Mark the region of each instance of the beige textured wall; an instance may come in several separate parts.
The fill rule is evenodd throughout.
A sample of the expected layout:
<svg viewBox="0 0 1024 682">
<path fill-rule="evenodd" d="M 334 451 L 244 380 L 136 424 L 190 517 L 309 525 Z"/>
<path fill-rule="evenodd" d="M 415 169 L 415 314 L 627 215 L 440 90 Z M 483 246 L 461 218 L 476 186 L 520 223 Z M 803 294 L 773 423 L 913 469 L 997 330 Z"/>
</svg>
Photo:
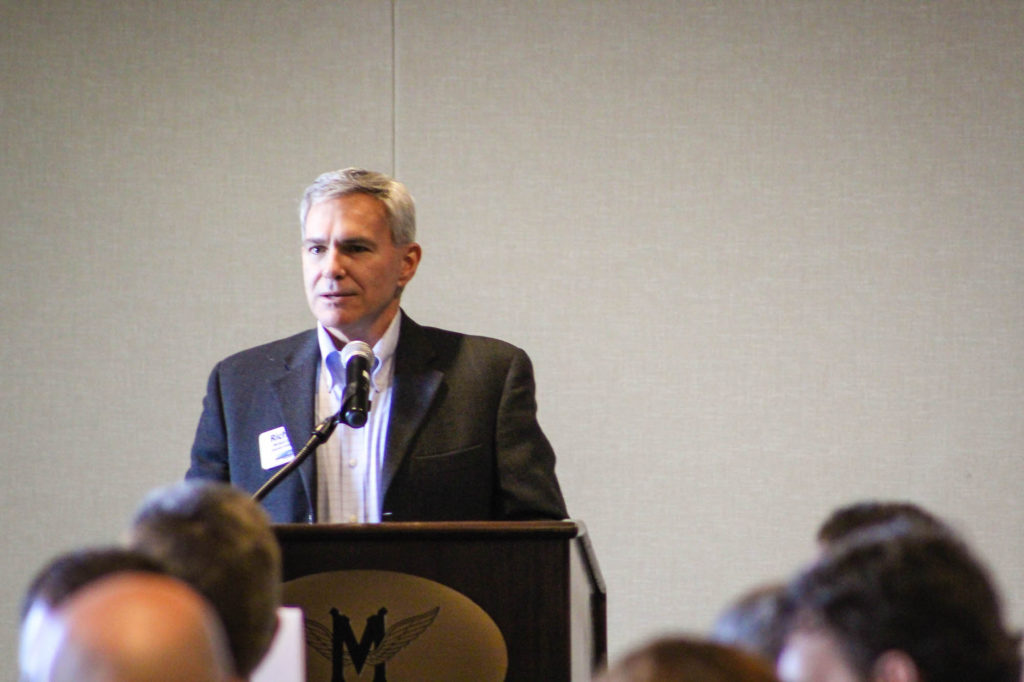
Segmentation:
<svg viewBox="0 0 1024 682">
<path fill-rule="evenodd" d="M 300 288 L 295 207 L 301 189 L 321 170 L 358 164 L 396 173 L 417 196 L 424 261 L 406 296 L 406 310 L 420 322 L 505 338 L 527 349 L 537 366 L 541 419 L 559 454 L 559 472 L 571 512 L 589 526 L 608 585 L 611 654 L 663 629 L 704 630 L 723 603 L 755 583 L 785 576 L 810 555 L 814 526 L 838 503 L 876 496 L 912 498 L 954 521 L 991 565 L 1018 625 L 1024 623 L 1024 312 L 1024 3 L 1014 2 L 731 3 L 695 2 L 119 2 L 3 2 L 0 11 L 2 262 L 4 519 L 1 655 L 13 653 L 16 605 L 30 574 L 56 551 L 115 539 L 144 491 L 182 475 L 208 369 L 227 353 L 310 325 Z"/>
</svg>

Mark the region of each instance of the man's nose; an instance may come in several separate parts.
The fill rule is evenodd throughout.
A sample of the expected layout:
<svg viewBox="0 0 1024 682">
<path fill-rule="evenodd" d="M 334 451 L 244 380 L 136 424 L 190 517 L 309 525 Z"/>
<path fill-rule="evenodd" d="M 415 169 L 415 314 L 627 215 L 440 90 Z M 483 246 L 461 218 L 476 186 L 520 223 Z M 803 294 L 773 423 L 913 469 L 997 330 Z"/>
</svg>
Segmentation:
<svg viewBox="0 0 1024 682">
<path fill-rule="evenodd" d="M 324 262 L 324 274 L 331 279 L 343 279 L 347 273 L 346 264 L 346 256 L 338 249 L 331 249 L 327 257 Z"/>
</svg>

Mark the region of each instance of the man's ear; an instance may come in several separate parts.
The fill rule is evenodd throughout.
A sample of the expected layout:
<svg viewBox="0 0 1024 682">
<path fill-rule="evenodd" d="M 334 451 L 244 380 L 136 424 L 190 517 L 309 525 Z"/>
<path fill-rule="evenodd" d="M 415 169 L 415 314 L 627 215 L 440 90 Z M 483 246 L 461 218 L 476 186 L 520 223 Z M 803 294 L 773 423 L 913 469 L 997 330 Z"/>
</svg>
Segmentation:
<svg viewBox="0 0 1024 682">
<path fill-rule="evenodd" d="M 872 671 L 871 682 L 920 682 L 921 678 L 916 665 L 909 655 L 899 650 L 890 650 L 885 652 L 875 661 Z"/>
<path fill-rule="evenodd" d="M 415 273 L 422 256 L 422 249 L 418 243 L 415 242 L 399 247 L 403 249 L 401 271 L 399 281 L 399 286 L 404 288 L 413 277 Z"/>
</svg>

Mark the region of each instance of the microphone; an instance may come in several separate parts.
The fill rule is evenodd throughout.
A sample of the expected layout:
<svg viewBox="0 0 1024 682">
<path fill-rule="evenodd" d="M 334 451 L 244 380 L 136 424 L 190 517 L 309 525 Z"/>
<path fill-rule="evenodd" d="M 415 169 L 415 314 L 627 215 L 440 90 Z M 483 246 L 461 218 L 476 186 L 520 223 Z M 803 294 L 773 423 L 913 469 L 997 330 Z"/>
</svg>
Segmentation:
<svg viewBox="0 0 1024 682">
<path fill-rule="evenodd" d="M 341 362 L 345 366 L 346 384 L 342 399 L 341 413 L 343 422 L 354 428 L 363 427 L 367 421 L 371 405 L 370 398 L 370 372 L 374 363 L 374 356 L 371 347 L 363 341 L 352 341 L 345 345 L 341 352 Z"/>
</svg>

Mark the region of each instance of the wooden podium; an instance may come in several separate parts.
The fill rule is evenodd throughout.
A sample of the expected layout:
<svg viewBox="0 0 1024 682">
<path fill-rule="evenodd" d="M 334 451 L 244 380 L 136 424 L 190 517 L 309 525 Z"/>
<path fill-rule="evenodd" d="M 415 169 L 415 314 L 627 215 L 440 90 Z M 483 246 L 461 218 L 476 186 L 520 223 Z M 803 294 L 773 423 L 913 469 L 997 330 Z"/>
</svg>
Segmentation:
<svg viewBox="0 0 1024 682">
<path fill-rule="evenodd" d="M 330 679 L 391 679 L 384 663 L 379 663 L 376 675 L 367 671 L 381 655 L 384 618 L 388 618 L 388 631 L 405 630 L 409 639 L 432 627 L 433 638 L 458 652 L 444 657 L 473 657 L 474 636 L 490 627 L 507 653 L 506 680 L 589 680 L 595 667 L 603 663 L 606 656 L 606 591 L 583 524 L 574 521 L 532 522 L 429 522 L 335 525 L 277 524 L 274 529 L 282 546 L 286 604 L 303 607 L 306 616 L 307 662 L 332 656 L 346 658 L 344 671 L 338 662 Z M 382 604 L 367 595 L 380 586 L 411 583 L 414 589 L 421 583 L 434 591 L 421 606 L 403 609 L 401 604 Z M 463 612 L 481 611 L 494 626 L 469 626 L 470 637 L 439 634 L 443 615 L 450 618 L 454 608 L 434 605 L 450 599 L 464 603 Z M 433 679 L 430 662 L 420 664 L 418 680 Z M 400 655 L 407 661 L 415 656 L 411 645 Z M 301 591 L 290 588 L 306 584 L 305 597 L 295 596 Z M 350 605 L 356 597 L 369 600 L 359 606 Z M 342 578 L 342 583 L 322 582 L 331 576 Z M 318 601 L 316 607 L 297 602 L 303 599 Z M 438 649 L 438 645 L 420 644 L 420 650 Z M 366 627 L 360 640 L 359 627 L 366 616 Z M 307 665 L 310 682 L 318 678 Z"/>
</svg>

